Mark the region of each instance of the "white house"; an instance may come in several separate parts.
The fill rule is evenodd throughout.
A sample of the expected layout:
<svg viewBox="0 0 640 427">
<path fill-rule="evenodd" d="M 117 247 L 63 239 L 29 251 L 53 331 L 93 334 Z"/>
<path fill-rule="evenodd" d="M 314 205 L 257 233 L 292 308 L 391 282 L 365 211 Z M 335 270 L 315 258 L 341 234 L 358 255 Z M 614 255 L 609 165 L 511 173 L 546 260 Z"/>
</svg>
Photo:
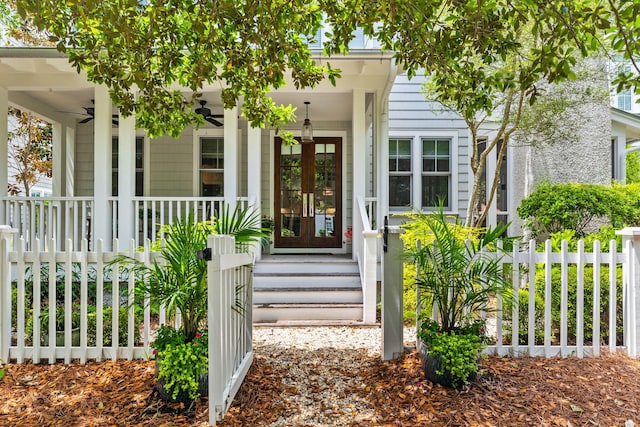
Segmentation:
<svg viewBox="0 0 640 427">
<path fill-rule="evenodd" d="M 29 242 L 36 237 L 55 237 L 59 248 L 69 237 L 76 248 L 82 238 L 88 238 L 90 246 L 100 238 L 110 247 L 113 238 L 142 244 L 145 237 L 156 237 L 160 225 L 188 212 L 205 219 L 217 210 L 222 202 L 252 206 L 275 221 L 275 234 L 269 250 L 271 258 L 290 254 L 323 255 L 329 254 L 353 261 L 359 283 L 372 282 L 375 290 L 376 275 L 367 260 L 376 232 L 389 214 L 406 212 L 409 206 L 431 209 L 440 195 L 445 197 L 447 211 L 464 218 L 472 177 L 468 163 L 470 135 L 462 119 L 425 101 L 420 89 L 421 79 L 407 80 L 389 56 L 376 49 L 353 47 L 348 55 L 331 59 L 343 72 L 335 87 L 326 82 L 311 90 L 297 90 L 290 85 L 271 94 L 276 102 L 298 106 L 298 120 L 288 128 L 298 137 L 307 112 L 313 127 L 313 142 L 285 147 L 273 129 L 252 129 L 242 115 L 242 106 L 222 111 L 219 86 L 204 87 L 202 112 L 210 118 L 201 128 L 187 128 L 178 139 L 166 137 L 151 140 L 136 126 L 134 118 L 119 117 L 105 87 L 88 82 L 84 74 L 78 74 L 61 54 L 50 48 L 0 48 L 0 117 L 6 117 L 9 104 L 30 111 L 54 124 L 53 195 L 47 202 L 7 196 L 7 164 L 0 170 L 0 223 L 16 228 Z M 582 169 L 581 162 L 599 162 L 598 169 L 606 170 L 603 181 L 624 176 L 621 165 L 623 145 L 640 134 L 640 121 L 630 114 L 607 108 L 584 122 L 599 129 L 587 147 L 577 144 L 561 160 L 563 169 Z M 551 166 L 551 157 L 528 154 L 514 146 L 508 150 L 497 207 L 492 207 L 489 223 L 513 221 L 519 200 L 532 188 L 525 172 L 528 160 L 542 161 L 542 166 Z M 324 273 L 335 267 L 335 259 L 320 268 Z M 0 134 L 7 134 L 7 121 L 0 121 Z M 369 47 L 370 42 L 360 38 L 355 41 Z M 496 162 L 488 162 L 489 177 Z M 574 164 L 578 154 L 586 159 Z"/>
</svg>

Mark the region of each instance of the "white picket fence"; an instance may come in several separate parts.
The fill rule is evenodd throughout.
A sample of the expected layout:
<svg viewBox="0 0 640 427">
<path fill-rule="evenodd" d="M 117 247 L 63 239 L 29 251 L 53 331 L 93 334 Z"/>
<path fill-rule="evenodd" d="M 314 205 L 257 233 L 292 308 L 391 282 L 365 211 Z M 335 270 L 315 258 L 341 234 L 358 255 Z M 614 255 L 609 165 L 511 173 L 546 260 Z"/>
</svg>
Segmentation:
<svg viewBox="0 0 640 427">
<path fill-rule="evenodd" d="M 511 274 L 513 303 L 508 306 L 504 304 L 502 294 L 495 297 L 495 310 L 482 314 L 487 321 L 488 331 L 496 341 L 484 350 L 489 354 L 517 356 L 569 357 L 599 356 L 603 347 L 612 352 L 623 350 L 633 357 L 638 355 L 637 341 L 640 330 L 638 311 L 640 307 L 640 229 L 626 229 L 619 232 L 623 237 L 623 251 L 618 252 L 615 240 L 608 242 L 608 250 L 603 250 L 599 241 L 595 241 L 590 251 L 585 251 L 584 241 L 579 241 L 575 252 L 568 252 L 568 241 L 562 241 L 560 251 L 553 251 L 551 241 L 546 241 L 542 251 L 537 250 L 535 240 L 523 248 L 516 244 L 510 254 L 503 257 L 501 263 L 504 273 Z M 524 301 L 518 295 L 524 290 Z M 575 299 L 570 299 L 569 295 L 575 295 Z"/>
<path fill-rule="evenodd" d="M 552 357 L 557 356 L 566 357 L 572 355 L 579 357 L 600 355 L 602 346 L 606 346 L 612 352 L 625 347 L 625 342 L 619 339 L 619 328 L 629 329 L 635 326 L 628 324 L 619 324 L 617 316 L 618 311 L 626 309 L 619 303 L 619 296 L 626 303 L 630 288 L 616 274 L 624 267 L 625 255 L 616 251 L 616 243 L 613 239 L 608 245 L 608 251 L 602 251 L 600 241 L 595 241 L 591 252 L 585 252 L 584 242 L 579 240 L 577 252 L 568 252 L 568 241 L 561 242 L 561 251 L 553 252 L 551 241 L 545 241 L 545 250 L 538 252 L 534 240 L 523 250 L 516 245 L 510 255 L 502 258 L 502 267 L 512 272 L 513 300 L 517 301 L 519 291 L 525 290 L 526 300 L 512 305 L 509 313 L 504 310 L 501 296 L 497 297 L 496 312 L 488 315 L 489 319 L 494 318 L 496 343 L 487 348 L 487 353 L 502 355 L 522 355 Z M 602 304 L 602 289 L 608 289 L 608 304 Z M 569 288 L 575 289 L 575 300 L 569 301 Z M 590 295 L 585 294 L 585 282 L 590 284 Z M 591 313 L 591 322 L 585 322 L 585 313 Z M 600 274 L 603 270 L 609 271 L 605 280 Z M 554 267 L 559 272 L 560 278 L 553 274 Z M 542 290 L 535 284 L 545 282 Z M 556 304 L 558 292 L 560 296 L 560 305 Z M 585 339 L 588 332 L 592 339 Z M 603 319 L 606 328 L 601 328 Z M 593 303 L 587 305 L 589 298 Z M 588 277 L 585 272 L 591 270 Z M 521 343 L 523 337 L 527 342 Z"/>
<path fill-rule="evenodd" d="M 0 231 L 0 361 L 22 363 L 28 361 L 53 363 L 60 359 L 69 364 L 73 359 L 83 363 L 89 360 L 145 359 L 151 356 L 150 344 L 157 326 L 171 322 L 175 327 L 180 325 L 172 319 L 168 319 L 163 309 L 153 315 L 147 301 L 134 301 L 133 290 L 135 284 L 133 275 L 125 279 L 121 275 L 122 268 L 118 264 L 108 265 L 118 254 L 124 254 L 150 264 L 159 254 L 148 250 L 137 251 L 133 240 L 126 251 L 118 251 L 118 240 L 113 241 L 113 251 L 104 251 L 102 242 L 98 241 L 94 252 L 88 251 L 87 241 L 83 240 L 79 251 L 71 250 L 72 242 L 67 242 L 67 250 L 57 253 L 55 241 L 49 243 L 46 251 L 40 250 L 40 241 L 36 238 L 32 250 L 25 250 L 26 244 L 23 239 L 18 240 L 14 251 L 7 232 Z M 236 253 L 235 239 L 229 236 L 210 236 L 209 241 L 212 257 L 208 267 L 209 335 L 209 397 L 211 424 L 223 416 L 230 404 L 253 360 L 251 307 L 252 301 L 253 255 L 246 253 Z"/>
</svg>

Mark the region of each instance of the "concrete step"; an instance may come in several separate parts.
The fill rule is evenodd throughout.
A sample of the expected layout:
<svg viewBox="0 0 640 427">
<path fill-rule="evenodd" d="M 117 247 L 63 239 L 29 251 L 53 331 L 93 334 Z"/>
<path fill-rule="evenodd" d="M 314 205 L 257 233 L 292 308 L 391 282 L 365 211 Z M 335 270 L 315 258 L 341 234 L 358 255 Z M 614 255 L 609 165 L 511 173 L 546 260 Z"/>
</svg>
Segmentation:
<svg viewBox="0 0 640 427">
<path fill-rule="evenodd" d="M 304 287 L 306 288 L 294 287 L 290 288 L 284 287 L 276 287 L 272 288 L 266 287 L 255 288 L 254 286 L 253 301 L 254 305 L 281 304 L 319 303 L 324 304 L 362 304 L 362 292 L 360 287 Z"/>
<path fill-rule="evenodd" d="M 270 289 L 284 288 L 288 289 L 297 288 L 314 288 L 318 289 L 327 288 L 342 288 L 361 289 L 360 278 L 358 274 L 321 274 L 303 273 L 273 274 L 254 274 L 254 289 L 259 289 L 263 288 Z"/>
<path fill-rule="evenodd" d="M 331 256 L 320 256 L 291 255 L 287 256 L 265 256 L 255 264 L 254 273 L 258 275 L 302 273 L 309 274 L 359 274 L 358 264 L 349 257 Z"/>
<path fill-rule="evenodd" d="M 254 305 L 253 316 L 254 323 L 271 323 L 301 321 L 328 322 L 357 322 L 362 321 L 362 304 L 270 304 L 268 305 Z"/>
<path fill-rule="evenodd" d="M 344 324 L 362 322 L 362 293 L 358 265 L 348 256 L 299 255 L 264 256 L 254 267 L 254 291 L 253 295 L 254 309 L 253 313 L 254 323 L 259 324 L 263 323 L 280 324 L 284 322 L 314 322 Z"/>
</svg>

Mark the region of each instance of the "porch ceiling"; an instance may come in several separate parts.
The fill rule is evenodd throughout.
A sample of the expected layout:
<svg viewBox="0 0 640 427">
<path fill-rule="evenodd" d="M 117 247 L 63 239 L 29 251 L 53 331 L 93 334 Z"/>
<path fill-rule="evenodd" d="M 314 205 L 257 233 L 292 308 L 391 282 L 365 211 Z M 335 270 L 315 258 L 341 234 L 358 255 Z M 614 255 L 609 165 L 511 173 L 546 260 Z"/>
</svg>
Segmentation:
<svg viewBox="0 0 640 427">
<path fill-rule="evenodd" d="M 8 88 L 10 101 L 45 118 L 69 124 L 74 123 L 87 117 L 83 108 L 91 106 L 91 101 L 94 97 L 94 85 L 87 81 L 84 73 L 78 74 L 65 57 L 53 49 L 31 48 L 0 48 L 0 87 Z M 366 51 L 329 59 L 318 56 L 316 60 L 320 63 L 330 62 L 333 67 L 342 70 L 342 76 L 334 87 L 326 80 L 313 89 L 297 90 L 290 80 L 287 85 L 272 94 L 275 101 L 286 105 L 290 104 L 298 109 L 297 122 L 303 122 L 305 113 L 303 101 L 310 101 L 309 116 L 314 121 L 350 121 L 352 117 L 352 89 L 359 88 L 371 93 L 384 89 L 390 77 L 390 56 L 374 51 Z M 222 112 L 219 84 L 203 88 L 203 97 L 214 112 Z"/>
</svg>

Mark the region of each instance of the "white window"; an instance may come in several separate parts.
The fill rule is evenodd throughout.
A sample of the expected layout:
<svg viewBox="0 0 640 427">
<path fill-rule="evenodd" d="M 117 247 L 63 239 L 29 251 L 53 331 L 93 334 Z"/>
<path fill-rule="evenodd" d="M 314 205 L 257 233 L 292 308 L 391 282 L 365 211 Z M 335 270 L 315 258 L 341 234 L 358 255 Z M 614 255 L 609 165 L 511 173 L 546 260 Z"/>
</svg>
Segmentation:
<svg viewBox="0 0 640 427">
<path fill-rule="evenodd" d="M 617 108 L 618 108 L 625 111 L 631 111 L 632 94 L 630 89 L 625 89 L 617 94 Z"/>
<path fill-rule="evenodd" d="M 441 205 L 445 208 L 450 208 L 451 180 L 451 139 L 446 139 L 422 138 L 422 155 L 421 204 L 423 208 L 433 208 Z"/>
<path fill-rule="evenodd" d="M 143 196 L 144 180 L 144 137 L 138 135 L 135 142 L 135 190 L 135 196 Z M 112 196 L 118 196 L 118 137 L 114 136 L 112 139 Z"/>
<path fill-rule="evenodd" d="M 403 139 L 389 139 L 389 207 L 401 207 L 405 208 L 412 205 L 412 139 L 405 138 Z"/>
<path fill-rule="evenodd" d="M 200 137 L 200 195 L 207 197 L 220 197 L 224 195 L 224 137 L 208 137 Z"/>
</svg>

